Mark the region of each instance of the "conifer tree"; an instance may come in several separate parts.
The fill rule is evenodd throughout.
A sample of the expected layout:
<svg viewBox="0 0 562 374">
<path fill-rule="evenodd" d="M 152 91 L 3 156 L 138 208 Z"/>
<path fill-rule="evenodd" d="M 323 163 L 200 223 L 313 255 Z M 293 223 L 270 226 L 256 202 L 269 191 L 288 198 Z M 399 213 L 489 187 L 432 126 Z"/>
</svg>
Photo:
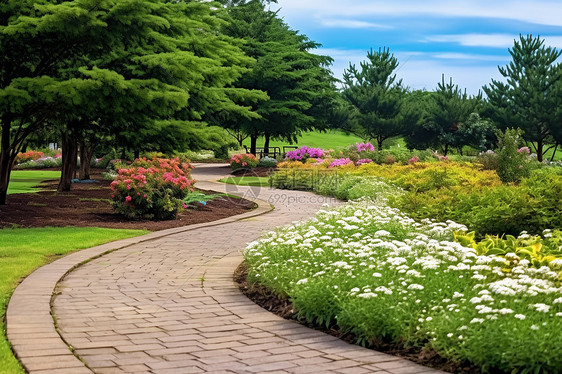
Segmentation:
<svg viewBox="0 0 562 374">
<path fill-rule="evenodd" d="M 251 140 L 251 152 L 255 154 L 257 136 L 264 135 L 266 140 L 265 147 L 267 152 L 269 139 L 276 138 L 292 142 L 303 131 L 326 126 L 326 111 L 319 109 L 328 106 L 335 96 L 334 80 L 328 68 L 332 61 L 330 57 L 317 55 L 310 52 L 320 45 L 291 29 L 278 17 L 277 13 L 265 9 L 264 1 L 253 0 L 229 7 L 229 22 L 224 29 L 225 34 L 245 40 L 242 50 L 257 61 L 256 65 L 242 76 L 236 86 L 253 90 L 259 90 L 267 93 L 269 100 L 253 106 L 261 118 L 232 118 L 226 122 L 233 131 L 239 130 L 249 135 Z"/>
<path fill-rule="evenodd" d="M 472 145 L 480 147 L 481 144 L 485 143 L 487 134 L 489 127 L 486 122 L 481 120 L 478 114 L 482 105 L 482 100 L 480 92 L 477 96 L 471 96 L 454 84 L 452 78 L 446 84 L 444 74 L 440 83 L 432 96 L 426 128 L 432 135 L 438 145 L 442 146 L 444 155 L 447 155 L 451 147 L 457 148 L 462 151 L 463 145 Z"/>
<path fill-rule="evenodd" d="M 384 48 L 377 51 L 370 50 L 367 54 L 367 61 L 361 62 L 359 70 L 352 63 L 344 72 L 343 81 L 344 85 L 342 96 L 349 105 L 350 118 L 343 128 L 369 141 L 376 140 L 379 150 L 381 150 L 385 140 L 394 136 L 406 135 L 409 127 L 417 121 L 417 114 L 406 105 L 406 90 L 403 86 L 401 80 L 396 80 L 395 71 L 399 64 L 397 59 L 388 49 Z"/>
<path fill-rule="evenodd" d="M 551 147 L 555 147 L 562 137 L 562 122 L 559 109 L 562 105 L 562 92 L 560 88 L 562 79 L 562 65 L 556 61 L 562 54 L 562 50 L 545 46 L 542 38 L 530 35 L 520 36 L 519 40 L 515 40 L 513 48 L 509 49 L 512 60 L 506 67 L 499 67 L 500 74 L 505 78 L 505 82 L 493 80 L 489 85 L 484 87 L 491 109 L 489 115 L 498 125 L 502 129 L 517 127 L 523 130 L 523 138 L 532 144 L 539 161 L 543 160 L 544 153 Z"/>
</svg>

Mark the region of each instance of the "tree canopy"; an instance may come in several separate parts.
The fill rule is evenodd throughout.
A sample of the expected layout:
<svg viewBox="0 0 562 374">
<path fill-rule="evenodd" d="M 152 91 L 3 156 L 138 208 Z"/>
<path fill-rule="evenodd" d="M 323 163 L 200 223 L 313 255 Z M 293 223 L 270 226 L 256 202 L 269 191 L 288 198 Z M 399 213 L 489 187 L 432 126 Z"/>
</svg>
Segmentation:
<svg viewBox="0 0 562 374">
<path fill-rule="evenodd" d="M 428 120 L 424 125 L 425 130 L 430 133 L 436 143 L 443 147 L 443 152 L 446 156 L 451 147 L 461 149 L 465 145 L 470 145 L 479 148 L 483 148 L 486 142 L 489 129 L 487 122 L 481 120 L 479 114 L 482 104 L 482 98 L 480 93 L 475 96 L 467 95 L 466 90 L 462 91 L 455 83 L 454 85 L 452 78 L 446 84 L 444 74 L 442 80 L 438 85 L 436 90 L 431 96 L 428 113 Z"/>
<path fill-rule="evenodd" d="M 546 143 L 555 143 L 561 141 L 562 125 L 560 109 L 562 105 L 562 64 L 555 62 L 562 54 L 562 50 L 545 46 L 542 38 L 530 35 L 520 36 L 519 40 L 515 40 L 513 48 L 509 49 L 512 60 L 507 66 L 499 67 L 499 72 L 507 80 L 503 82 L 492 79 L 490 85 L 484 87 L 490 106 L 489 115 L 502 130 L 511 127 L 517 127 L 523 130 L 524 139 L 531 142 L 539 160 L 542 162 Z"/>
<path fill-rule="evenodd" d="M 244 40 L 242 48 L 245 53 L 257 61 L 254 67 L 242 75 L 236 86 L 252 90 L 259 90 L 266 93 L 270 99 L 254 107 L 260 117 L 232 118 L 226 121 L 228 127 L 234 130 L 241 130 L 252 138 L 252 152 L 255 152 L 256 140 L 259 135 L 266 136 L 266 148 L 269 137 L 294 141 L 301 131 L 324 126 L 327 120 L 325 108 L 335 96 L 334 80 L 328 68 L 332 61 L 330 57 L 317 55 L 310 51 L 320 46 L 292 29 L 278 17 L 277 13 L 266 9 L 262 1 L 254 0 L 229 8 L 229 23 L 225 25 L 224 31 L 227 35 Z"/>
<path fill-rule="evenodd" d="M 259 117 L 250 106 L 240 105 L 236 102 L 263 99 L 264 93 L 233 87 L 236 81 L 254 62 L 242 52 L 238 41 L 219 32 L 225 23 L 224 10 L 215 8 L 212 3 L 195 1 L 137 0 L 125 2 L 116 0 L 99 1 L 77 0 L 54 3 L 45 0 L 4 2 L 0 8 L 0 113 L 2 131 L 0 162 L 0 204 L 5 203 L 10 172 L 17 154 L 26 136 L 47 125 L 63 126 L 62 132 L 70 139 L 62 144 L 72 147 L 77 134 L 86 129 L 113 133 L 123 143 L 133 148 L 149 144 L 161 147 L 182 146 L 189 136 L 196 135 L 207 123 L 215 111 L 232 112 L 241 117 Z M 163 134 L 174 134 L 175 142 L 163 142 Z"/>
<path fill-rule="evenodd" d="M 395 70 L 400 66 L 397 59 L 388 49 L 384 48 L 377 51 L 370 50 L 367 54 L 367 61 L 361 62 L 359 70 L 352 64 L 344 71 L 342 96 L 350 107 L 350 119 L 341 127 L 367 140 L 377 140 L 378 150 L 382 149 L 383 141 L 392 137 L 406 134 L 410 126 L 417 121 L 417 113 L 408 106 L 406 100 L 407 91 L 400 80 L 396 80 Z"/>
</svg>

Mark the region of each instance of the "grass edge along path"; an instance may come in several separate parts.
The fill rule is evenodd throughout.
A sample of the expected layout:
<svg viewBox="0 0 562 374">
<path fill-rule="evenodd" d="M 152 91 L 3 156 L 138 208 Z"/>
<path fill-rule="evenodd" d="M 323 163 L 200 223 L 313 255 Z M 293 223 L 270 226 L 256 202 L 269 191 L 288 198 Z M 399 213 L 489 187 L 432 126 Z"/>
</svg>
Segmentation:
<svg viewBox="0 0 562 374">
<path fill-rule="evenodd" d="M 0 337 L 0 373 L 25 373 L 18 361 L 14 356 L 6 336 L 5 315 L 7 306 L 11 295 L 21 280 L 38 268 L 63 256 L 79 250 L 122 239 L 143 235 L 149 232 L 142 230 L 121 230 L 101 228 L 81 228 L 69 227 L 59 228 L 47 227 L 45 228 L 32 228 L 0 229 L 0 326 L 2 330 Z"/>
<path fill-rule="evenodd" d="M 269 181 L 269 177 L 241 176 L 243 177 L 230 177 L 220 179 L 219 182 L 227 184 L 242 186 L 261 187 L 270 187 Z"/>
</svg>

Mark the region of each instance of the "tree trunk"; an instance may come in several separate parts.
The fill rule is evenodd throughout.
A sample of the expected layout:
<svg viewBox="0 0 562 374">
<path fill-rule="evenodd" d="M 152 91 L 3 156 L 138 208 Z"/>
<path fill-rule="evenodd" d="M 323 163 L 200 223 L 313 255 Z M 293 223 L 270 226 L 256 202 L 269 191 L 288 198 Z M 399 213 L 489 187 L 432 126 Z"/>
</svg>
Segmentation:
<svg viewBox="0 0 562 374">
<path fill-rule="evenodd" d="M 558 149 L 559 144 L 556 144 L 556 146 L 553 151 L 552 158 L 551 156 L 550 162 L 553 162 L 557 151 Z"/>
<path fill-rule="evenodd" d="M 125 161 L 126 157 L 126 149 L 124 146 L 121 153 L 121 158 L 120 158 L 122 162 L 125 162 L 126 160 Z"/>
<path fill-rule="evenodd" d="M 140 151 L 137 149 L 135 149 L 134 152 L 134 159 L 139 159 L 140 157 Z"/>
<path fill-rule="evenodd" d="M 12 152 L 12 148 L 10 144 L 10 138 L 11 118 L 3 117 L 1 123 L 1 132 L 2 130 L 0 149 L 0 205 L 5 205 L 7 201 L 7 192 L 9 184 L 10 176 L 15 159 L 16 152 Z"/>
<path fill-rule="evenodd" d="M 385 139 L 381 137 L 377 137 L 377 145 L 379 153 L 381 150 L 382 152 L 383 143 Z"/>
<path fill-rule="evenodd" d="M 270 139 L 270 135 L 269 133 L 265 133 L 264 138 L 265 138 L 264 145 L 264 153 L 269 153 Z"/>
<path fill-rule="evenodd" d="M 445 144 L 444 152 L 443 156 L 447 156 L 449 149 L 449 144 Z"/>
<path fill-rule="evenodd" d="M 543 146 L 544 146 L 542 138 L 537 141 L 537 160 L 540 162 L 544 161 L 543 160 Z"/>
<path fill-rule="evenodd" d="M 244 135 L 241 131 L 238 131 L 236 137 L 238 143 L 240 148 L 244 147 L 243 146 L 243 141 L 248 137 Z"/>
<path fill-rule="evenodd" d="M 61 178 L 57 190 L 59 192 L 70 191 L 73 177 L 74 177 L 76 171 L 77 161 L 77 143 L 75 137 L 72 136 L 72 134 L 63 134 L 62 139 L 62 167 Z"/>
<path fill-rule="evenodd" d="M 250 137 L 251 140 L 250 151 L 251 154 L 256 155 L 257 145 L 257 138 L 258 138 L 257 134 L 252 134 Z"/>
<path fill-rule="evenodd" d="M 79 180 L 86 180 L 90 179 L 90 167 L 95 148 L 95 145 L 87 145 L 86 142 L 81 142 L 79 148 L 80 153 L 80 157 Z"/>
</svg>

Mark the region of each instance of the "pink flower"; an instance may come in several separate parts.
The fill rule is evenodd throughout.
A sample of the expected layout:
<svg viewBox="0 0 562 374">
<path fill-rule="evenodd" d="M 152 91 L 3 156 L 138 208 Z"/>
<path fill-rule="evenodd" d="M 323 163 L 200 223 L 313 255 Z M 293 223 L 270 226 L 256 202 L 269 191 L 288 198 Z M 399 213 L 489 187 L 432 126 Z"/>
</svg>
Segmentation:
<svg viewBox="0 0 562 374">
<path fill-rule="evenodd" d="M 125 201 L 128 202 L 132 201 L 132 197 L 128 195 L 127 197 L 126 195 Z"/>
<path fill-rule="evenodd" d="M 414 163 L 419 162 L 419 158 L 415 156 L 411 158 L 408 162 L 410 163 Z"/>
<path fill-rule="evenodd" d="M 349 164 L 353 164 L 353 160 L 352 162 L 349 158 L 340 158 L 342 159 L 337 159 L 332 162 L 329 166 L 329 168 L 331 168 L 345 165 Z"/>
<path fill-rule="evenodd" d="M 370 143 L 356 143 L 356 148 L 357 152 L 370 151 L 374 151 L 374 146 Z"/>
<path fill-rule="evenodd" d="M 356 164 L 356 165 L 360 166 L 359 165 L 367 164 L 368 163 L 372 163 L 372 160 L 370 159 L 361 159 L 357 161 Z"/>
</svg>

